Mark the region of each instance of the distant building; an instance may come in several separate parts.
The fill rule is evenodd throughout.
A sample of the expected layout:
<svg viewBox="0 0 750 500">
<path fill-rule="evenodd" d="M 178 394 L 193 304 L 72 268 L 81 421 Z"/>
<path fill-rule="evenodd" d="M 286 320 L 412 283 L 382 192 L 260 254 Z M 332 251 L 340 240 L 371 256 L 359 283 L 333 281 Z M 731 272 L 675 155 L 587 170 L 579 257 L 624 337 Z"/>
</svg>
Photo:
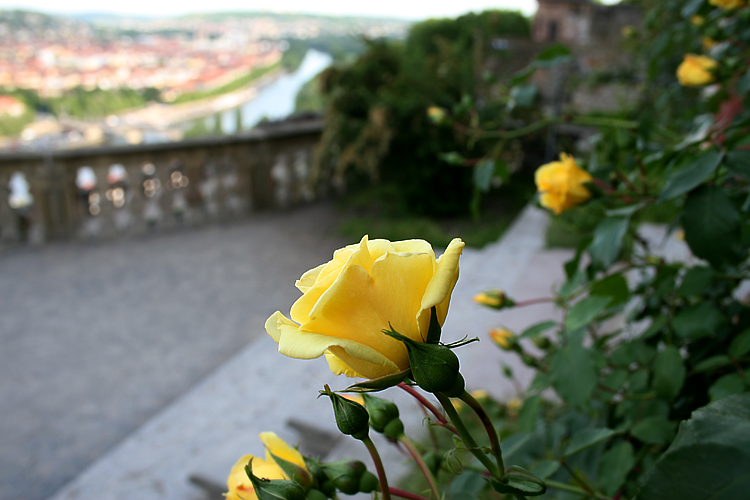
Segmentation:
<svg viewBox="0 0 750 500">
<path fill-rule="evenodd" d="M 27 109 L 24 103 L 14 97 L 7 95 L 0 95 L 0 116 L 5 114 L 14 117 L 20 116 Z"/>
<path fill-rule="evenodd" d="M 538 0 L 538 9 L 533 21 L 532 30 L 532 38 L 535 42 L 544 43 L 557 42 L 565 44 L 582 45 L 598 44 L 602 42 L 619 44 L 622 31 L 627 27 L 640 25 L 642 17 L 641 9 L 635 4 L 623 2 L 615 5 L 605 5 L 597 4 L 590 0 Z"/>
</svg>

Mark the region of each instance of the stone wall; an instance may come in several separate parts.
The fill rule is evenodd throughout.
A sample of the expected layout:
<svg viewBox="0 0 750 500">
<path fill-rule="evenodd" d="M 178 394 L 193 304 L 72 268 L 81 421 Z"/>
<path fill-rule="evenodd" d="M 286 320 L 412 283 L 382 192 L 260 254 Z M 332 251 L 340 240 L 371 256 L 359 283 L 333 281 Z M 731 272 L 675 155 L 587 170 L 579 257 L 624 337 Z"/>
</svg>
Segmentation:
<svg viewBox="0 0 750 500">
<path fill-rule="evenodd" d="M 322 121 L 314 119 L 301 122 L 289 122 L 256 129 L 240 135 L 149 145 L 98 148 L 37 153 L 0 153 L 0 186 L 9 187 L 0 198 L 0 244 L 11 244 L 24 242 L 37 243 L 59 239 L 125 237 L 173 228 L 205 225 L 236 219 L 258 210 L 287 207 L 311 201 L 325 195 L 329 187 L 329 173 L 313 171 L 313 154 L 322 129 Z"/>
</svg>

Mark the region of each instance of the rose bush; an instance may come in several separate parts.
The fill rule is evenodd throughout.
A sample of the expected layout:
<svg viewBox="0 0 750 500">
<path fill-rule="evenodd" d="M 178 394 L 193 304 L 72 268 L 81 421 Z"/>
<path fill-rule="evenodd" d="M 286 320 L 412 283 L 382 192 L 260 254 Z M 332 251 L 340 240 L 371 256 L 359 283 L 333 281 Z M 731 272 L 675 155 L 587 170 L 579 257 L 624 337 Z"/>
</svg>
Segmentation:
<svg viewBox="0 0 750 500">
<path fill-rule="evenodd" d="M 266 449 L 266 460 L 250 455 L 246 455 L 240 458 L 232 468 L 227 480 L 228 491 L 225 495 L 227 500 L 256 500 L 257 496 L 245 468 L 252 459 L 252 468 L 254 475 L 260 478 L 272 480 L 277 479 L 290 479 L 275 461 L 273 456 L 306 469 L 304 458 L 300 453 L 282 440 L 274 432 L 265 432 L 260 434 L 260 438 Z"/>
<path fill-rule="evenodd" d="M 715 81 L 715 75 L 711 72 L 719 66 L 716 61 L 710 57 L 692 54 L 686 54 L 683 61 L 679 66 L 676 73 L 678 79 L 681 85 L 686 86 L 701 86 Z"/>
<path fill-rule="evenodd" d="M 582 203 L 592 196 L 584 184 L 592 180 L 591 175 L 579 167 L 571 155 L 562 153 L 559 161 L 548 163 L 539 167 L 535 174 L 535 180 L 537 188 L 540 193 L 540 204 L 558 214 L 565 210 L 572 208 Z"/>
<path fill-rule="evenodd" d="M 409 368 L 409 359 L 403 343 L 385 335 L 382 331 L 390 328 L 418 342 L 426 340 L 430 320 L 431 308 L 435 307 L 440 325 L 444 322 L 459 270 L 459 258 L 465 243 L 455 238 L 437 261 L 431 245 L 422 239 L 393 242 L 381 239 L 369 241 L 366 235 L 360 243 L 336 250 L 332 260 L 305 273 L 295 284 L 304 293 L 292 306 L 289 319 L 277 310 L 265 324 L 268 333 L 279 345 L 279 353 L 298 359 L 312 359 L 325 355 L 333 373 L 372 379 L 401 371 Z"/>
</svg>

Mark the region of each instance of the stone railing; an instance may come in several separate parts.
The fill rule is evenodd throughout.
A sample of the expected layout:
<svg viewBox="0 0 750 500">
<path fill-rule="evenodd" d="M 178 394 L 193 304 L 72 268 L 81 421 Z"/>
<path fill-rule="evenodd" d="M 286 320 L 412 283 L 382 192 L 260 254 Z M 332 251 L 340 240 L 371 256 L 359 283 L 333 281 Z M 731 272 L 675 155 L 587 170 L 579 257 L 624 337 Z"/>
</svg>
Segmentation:
<svg viewBox="0 0 750 500">
<path fill-rule="evenodd" d="M 57 239 L 104 238 L 119 235 L 133 235 L 183 226 L 188 227 L 236 219 L 256 210 L 286 207 L 313 200 L 325 194 L 329 186 L 328 174 L 313 170 L 313 150 L 320 138 L 321 120 L 311 120 L 279 123 L 238 135 L 161 144 L 70 150 L 40 153 L 0 153 L 0 187 L 7 187 L 0 197 L 0 243 L 11 244 L 25 241 L 36 243 Z"/>
</svg>

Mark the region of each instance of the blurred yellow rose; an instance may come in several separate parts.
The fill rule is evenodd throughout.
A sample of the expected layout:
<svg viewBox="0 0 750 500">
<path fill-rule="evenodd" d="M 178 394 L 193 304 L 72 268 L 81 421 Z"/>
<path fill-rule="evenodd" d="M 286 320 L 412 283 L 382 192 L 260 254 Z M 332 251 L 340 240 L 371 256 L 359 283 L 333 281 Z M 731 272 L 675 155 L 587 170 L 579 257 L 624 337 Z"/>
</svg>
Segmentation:
<svg viewBox="0 0 750 500">
<path fill-rule="evenodd" d="M 325 355 L 332 373 L 371 379 L 399 372 L 410 367 L 405 344 L 384 334 L 383 330 L 390 328 L 416 341 L 424 341 L 428 332 L 432 306 L 436 307 L 438 321 L 442 325 L 446 317 L 452 292 L 458 277 L 460 256 L 465 243 L 455 238 L 437 261 L 430 243 L 422 240 L 392 242 L 385 240 L 368 240 L 366 235 L 360 243 L 336 250 L 332 260 L 305 273 L 295 284 L 304 294 L 291 306 L 291 321 L 278 311 L 268 319 L 265 326 L 268 333 L 279 345 L 279 353 L 298 359 L 312 359 Z"/>
<path fill-rule="evenodd" d="M 706 56 L 691 54 L 686 54 L 683 61 L 679 66 L 676 73 L 679 83 L 684 86 L 701 86 L 715 81 L 715 75 L 711 72 L 718 67 L 718 63 L 713 59 Z"/>
<path fill-rule="evenodd" d="M 592 180 L 592 176 L 587 172 L 579 167 L 572 156 L 562 152 L 559 161 L 548 163 L 538 168 L 535 174 L 536 187 L 540 193 L 540 205 L 553 210 L 555 214 L 559 214 L 563 211 L 574 207 L 589 199 L 591 195 L 584 183 Z"/>
<path fill-rule="evenodd" d="M 716 6 L 724 10 L 731 10 L 739 8 L 746 4 L 746 0 L 709 0 L 709 4 Z"/>
<path fill-rule="evenodd" d="M 239 459 L 231 469 L 227 482 L 228 491 L 225 495 L 226 500 L 258 500 L 250 480 L 245 470 L 248 463 L 252 458 L 252 470 L 254 475 L 259 478 L 272 480 L 277 479 L 289 479 L 273 459 L 272 455 L 306 469 L 304 459 L 298 451 L 287 444 L 272 432 L 265 432 L 260 434 L 260 438 L 266 448 L 266 459 L 258 458 L 251 455 L 246 455 Z"/>
<path fill-rule="evenodd" d="M 510 341 L 516 336 L 511 332 L 504 328 L 496 328 L 491 330 L 490 330 L 489 334 L 491 339 L 499 346 L 504 349 L 510 349 Z"/>
<path fill-rule="evenodd" d="M 695 26 L 701 26 L 705 23 L 705 19 L 702 17 L 697 15 L 693 15 L 690 19 L 691 24 Z"/>
<path fill-rule="evenodd" d="M 498 307 L 502 305 L 504 299 L 504 295 L 502 291 L 496 291 L 491 291 L 481 292 L 473 296 L 473 301 L 480 304 L 492 307 Z"/>
</svg>

